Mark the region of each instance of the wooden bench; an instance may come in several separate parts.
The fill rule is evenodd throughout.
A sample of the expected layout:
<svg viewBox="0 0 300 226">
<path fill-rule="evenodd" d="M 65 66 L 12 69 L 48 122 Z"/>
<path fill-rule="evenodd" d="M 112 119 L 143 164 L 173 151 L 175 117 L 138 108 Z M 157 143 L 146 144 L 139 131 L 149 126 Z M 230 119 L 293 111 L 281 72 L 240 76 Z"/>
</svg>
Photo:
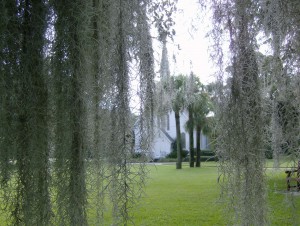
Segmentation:
<svg viewBox="0 0 300 226">
<path fill-rule="evenodd" d="M 298 167 L 290 170 L 286 170 L 285 172 L 287 175 L 286 174 L 287 190 L 290 191 L 291 189 L 292 188 L 296 188 L 298 192 L 299 190 L 300 192 L 300 161 L 298 161 Z M 291 182 L 296 182 L 296 185 L 291 185 Z"/>
</svg>

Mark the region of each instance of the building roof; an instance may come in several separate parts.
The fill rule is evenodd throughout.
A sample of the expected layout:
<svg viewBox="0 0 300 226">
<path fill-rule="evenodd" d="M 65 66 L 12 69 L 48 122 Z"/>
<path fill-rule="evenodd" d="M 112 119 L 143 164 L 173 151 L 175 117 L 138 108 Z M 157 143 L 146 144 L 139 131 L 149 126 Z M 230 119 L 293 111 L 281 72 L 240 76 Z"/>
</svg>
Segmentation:
<svg viewBox="0 0 300 226">
<path fill-rule="evenodd" d="M 161 130 L 167 138 L 171 143 L 175 141 L 164 129 L 161 129 Z"/>
</svg>

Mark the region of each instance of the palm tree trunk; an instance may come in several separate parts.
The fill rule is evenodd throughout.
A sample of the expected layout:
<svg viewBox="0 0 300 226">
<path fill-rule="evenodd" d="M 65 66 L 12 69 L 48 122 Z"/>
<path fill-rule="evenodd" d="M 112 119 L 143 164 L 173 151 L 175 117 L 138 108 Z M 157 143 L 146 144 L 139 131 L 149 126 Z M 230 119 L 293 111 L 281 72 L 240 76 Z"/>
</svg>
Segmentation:
<svg viewBox="0 0 300 226">
<path fill-rule="evenodd" d="M 189 116 L 189 126 L 188 124 L 189 128 L 188 127 L 189 131 L 189 143 L 190 153 L 190 157 L 189 164 L 190 162 L 190 167 L 194 167 L 195 158 L 194 157 L 194 135 L 193 137 L 194 126 L 192 106 L 189 106 L 188 110 Z"/>
<path fill-rule="evenodd" d="M 200 167 L 201 165 L 200 159 L 201 157 L 201 146 L 200 148 L 201 142 L 200 144 L 201 138 L 200 140 L 201 136 L 201 126 L 197 126 L 196 131 L 196 155 L 197 153 L 196 162 L 196 167 Z"/>
<path fill-rule="evenodd" d="M 182 155 L 181 157 L 182 151 L 181 139 L 180 122 L 180 118 L 179 111 L 175 111 L 175 115 L 176 129 L 176 135 L 177 139 L 176 137 L 177 147 L 177 158 L 176 169 L 181 169 L 182 167 Z"/>
</svg>

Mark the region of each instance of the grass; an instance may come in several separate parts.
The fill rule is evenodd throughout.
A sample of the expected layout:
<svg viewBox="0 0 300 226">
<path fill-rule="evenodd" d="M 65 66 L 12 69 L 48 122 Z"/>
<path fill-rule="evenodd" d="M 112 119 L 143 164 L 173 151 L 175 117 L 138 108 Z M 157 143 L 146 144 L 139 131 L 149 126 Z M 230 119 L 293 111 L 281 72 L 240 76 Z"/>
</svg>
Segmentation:
<svg viewBox="0 0 300 226">
<path fill-rule="evenodd" d="M 145 196 L 140 200 L 140 204 L 133 209 L 135 226 L 167 226 L 171 225 L 186 226 L 192 226 L 199 225 L 203 226 L 226 225 L 226 217 L 230 217 L 225 215 L 226 211 L 225 206 L 220 200 L 220 188 L 217 182 L 218 173 L 217 163 L 213 162 L 204 162 L 200 168 L 189 168 L 188 164 L 184 162 L 182 170 L 175 170 L 175 163 L 149 165 L 150 174 L 148 182 L 145 189 Z M 292 192 L 286 192 L 286 183 L 284 169 L 290 167 L 289 161 L 283 161 L 279 167 L 283 167 L 275 171 L 272 167 L 272 161 L 268 159 L 267 164 L 268 201 L 270 225 L 300 225 L 300 193 Z M 111 225 L 110 207 L 106 205 L 105 219 L 106 225 Z M 95 215 L 92 211 L 88 213 L 90 222 L 94 222 Z M 0 225 L 6 225 L 3 216 L 0 216 Z"/>
<path fill-rule="evenodd" d="M 135 209 L 135 216 L 134 220 L 137 225 L 145 226 L 156 225 L 177 225 L 181 226 L 196 225 L 210 226 L 215 225 L 226 225 L 224 206 L 220 201 L 219 197 L 220 193 L 220 188 L 217 182 L 217 170 L 216 163 L 211 162 L 203 163 L 201 168 L 190 168 L 184 164 L 182 170 L 176 170 L 174 164 L 150 166 L 150 179 L 146 187 L 146 195 L 141 201 L 141 205 Z M 287 193 L 286 189 L 285 174 L 283 169 L 276 170 L 267 169 L 268 183 L 268 197 L 270 225 L 300 225 L 300 212 L 299 208 L 300 204 L 300 197 L 293 192 Z M 298 210 L 292 207 L 292 205 L 298 207 Z M 283 163 L 282 167 L 286 166 Z"/>
<path fill-rule="evenodd" d="M 197 168 L 190 168 L 184 164 L 182 170 L 176 170 L 174 164 L 150 166 L 151 172 L 151 178 L 146 188 L 146 196 L 142 201 L 143 204 L 135 210 L 135 219 L 136 225 L 223 225 L 222 210 L 222 205 L 218 204 L 219 188 L 217 184 L 217 175 L 215 167 L 203 166 L 201 169 Z"/>
<path fill-rule="evenodd" d="M 286 225 L 300 225 L 300 192 L 297 192 L 294 190 L 290 192 L 287 192 L 286 180 L 285 179 L 286 175 L 283 169 L 277 170 L 271 169 L 267 171 L 268 179 L 268 203 L 270 208 L 269 212 L 270 216 L 271 225 L 279 225 L 277 226 Z M 294 185 L 296 184 L 294 181 Z"/>
</svg>

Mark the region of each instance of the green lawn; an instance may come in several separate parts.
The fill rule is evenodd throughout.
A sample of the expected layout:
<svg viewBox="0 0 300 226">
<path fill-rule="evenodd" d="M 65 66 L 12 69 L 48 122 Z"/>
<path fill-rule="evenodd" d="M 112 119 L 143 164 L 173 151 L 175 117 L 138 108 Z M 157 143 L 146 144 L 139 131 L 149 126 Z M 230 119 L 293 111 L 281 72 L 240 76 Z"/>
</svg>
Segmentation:
<svg viewBox="0 0 300 226">
<path fill-rule="evenodd" d="M 187 163 L 183 163 L 183 169 L 179 170 L 175 170 L 175 163 L 150 165 L 148 166 L 150 171 L 149 178 L 145 190 L 145 196 L 140 200 L 140 204 L 133 209 L 135 225 L 140 226 L 172 226 L 176 225 L 181 226 L 200 226 L 226 225 L 226 217 L 230 217 L 230 215 L 224 215 L 224 205 L 220 199 L 220 187 L 217 182 L 218 173 L 217 164 L 213 162 L 202 163 L 202 168 L 189 168 Z M 270 225 L 300 225 L 300 192 L 286 192 L 285 167 L 290 166 L 290 164 L 283 162 L 280 169 L 276 170 L 267 167 L 268 185 L 268 197 Z M 105 219 L 106 225 L 111 225 L 111 218 L 109 205 L 106 206 Z M 95 215 L 92 209 L 88 214 L 90 225 L 94 225 Z M 4 225 L 5 220 L 4 216 L 0 216 L 0 225 Z M 268 161 L 266 166 L 271 167 L 273 162 Z"/>
<path fill-rule="evenodd" d="M 199 225 L 226 225 L 223 205 L 220 201 L 220 188 L 217 182 L 217 170 L 216 163 L 204 163 L 201 168 L 189 168 L 188 165 L 184 165 L 182 170 L 176 170 L 174 164 L 150 166 L 150 179 L 146 187 L 146 195 L 141 201 L 141 205 L 136 208 L 134 222 L 138 225 L 192 225 L 190 226 Z M 267 169 L 268 181 L 268 196 L 270 219 L 271 225 L 292 225 L 293 220 L 299 222 L 294 225 L 300 225 L 300 209 L 296 210 L 291 206 L 294 205 L 299 208 L 300 204 L 300 196 L 294 195 L 286 192 L 286 187 L 284 169 L 277 170 Z"/>
<path fill-rule="evenodd" d="M 170 165 L 166 165 L 150 166 L 151 170 L 150 179 L 146 188 L 146 196 L 142 201 L 143 204 L 136 210 L 136 214 L 135 221 L 137 225 L 223 225 L 221 212 L 222 210 L 222 205 L 218 202 L 219 192 L 219 187 L 217 183 L 217 175 L 215 167 L 191 168 L 184 164 L 182 170 L 176 170 L 174 164 Z"/>
</svg>

